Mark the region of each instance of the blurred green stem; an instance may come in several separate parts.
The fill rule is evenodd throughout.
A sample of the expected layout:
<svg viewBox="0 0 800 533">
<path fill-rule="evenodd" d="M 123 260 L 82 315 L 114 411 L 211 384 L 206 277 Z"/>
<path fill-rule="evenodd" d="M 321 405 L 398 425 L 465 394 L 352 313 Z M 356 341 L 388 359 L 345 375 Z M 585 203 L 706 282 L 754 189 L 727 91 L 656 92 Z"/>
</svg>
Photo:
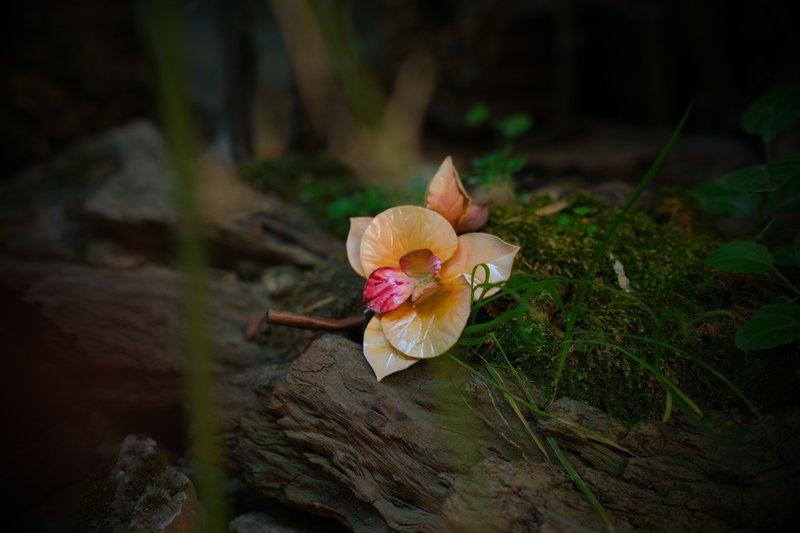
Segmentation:
<svg viewBox="0 0 800 533">
<path fill-rule="evenodd" d="M 193 450 L 198 467 L 198 490 L 201 502 L 207 512 L 203 530 L 216 532 L 225 530 L 225 505 L 222 497 L 219 461 L 219 448 L 215 432 L 214 385 L 212 372 L 213 364 L 208 334 L 209 328 L 209 303 L 206 291 L 205 274 L 206 254 L 202 236 L 202 229 L 197 202 L 193 165 L 193 130 L 189 113 L 178 6 L 174 1 L 147 0 L 144 6 L 144 23 L 152 53 L 156 83 L 156 92 L 163 129 L 172 156 L 174 201 L 179 217 L 177 240 L 180 266 L 183 274 L 181 292 L 185 327 L 184 348 L 190 422 Z"/>
</svg>

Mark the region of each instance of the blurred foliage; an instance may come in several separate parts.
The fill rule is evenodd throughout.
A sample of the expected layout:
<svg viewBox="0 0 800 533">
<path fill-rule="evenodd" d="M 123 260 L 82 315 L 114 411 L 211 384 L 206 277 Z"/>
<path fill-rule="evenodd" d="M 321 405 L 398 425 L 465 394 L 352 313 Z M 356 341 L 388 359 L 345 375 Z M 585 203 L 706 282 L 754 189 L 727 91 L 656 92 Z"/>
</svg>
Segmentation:
<svg viewBox="0 0 800 533">
<path fill-rule="evenodd" d="M 532 117 L 525 113 L 517 113 L 501 118 L 494 118 L 486 104 L 477 104 L 468 109 L 465 118 L 465 124 L 469 127 L 475 128 L 483 125 L 489 125 L 496 135 L 503 140 L 505 147 L 472 160 L 472 171 L 465 174 L 467 182 L 475 186 L 481 186 L 498 185 L 507 187 L 513 191 L 513 175 L 524 167 L 526 163 L 525 157 L 514 155 L 514 141 L 521 137 L 529 131 L 533 123 Z"/>
<path fill-rule="evenodd" d="M 243 178 L 259 189 L 276 195 L 288 201 L 301 205 L 320 226 L 339 238 L 345 239 L 350 229 L 350 217 L 373 216 L 395 205 L 421 205 L 427 181 L 421 178 L 411 180 L 405 187 L 392 187 L 384 185 L 364 185 L 357 177 L 354 171 L 338 158 L 329 154 L 292 154 L 279 159 L 251 162 L 240 167 Z"/>
<path fill-rule="evenodd" d="M 771 233 L 771 226 L 780 214 L 800 212 L 800 155 L 773 161 L 771 145 L 774 138 L 800 120 L 800 86 L 782 86 L 770 90 L 750 104 L 742 115 L 741 124 L 745 131 L 761 136 L 768 162 L 735 171 L 709 183 L 698 186 L 695 191 L 703 206 L 709 213 L 752 218 L 755 224 L 765 228 L 750 240 L 738 240 L 722 244 L 708 255 L 704 263 L 723 272 L 770 275 L 778 278 L 784 286 L 784 293 L 793 294 L 791 299 L 782 293 L 770 304 L 755 310 L 747 323 L 736 332 L 736 346 L 742 350 L 763 350 L 790 343 L 800 339 L 798 272 L 799 265 L 797 248 L 800 238 L 796 228 L 790 231 L 795 234 L 794 243 L 781 247 L 783 234 Z"/>
<path fill-rule="evenodd" d="M 191 116 L 186 76 L 186 56 L 181 44 L 183 29 L 177 2 L 161 2 L 150 0 L 143 6 L 143 17 L 152 54 L 156 83 L 156 93 L 165 139 L 168 145 L 173 166 L 173 201 L 179 216 L 176 237 L 178 262 L 181 273 L 181 302 L 184 327 L 182 333 L 183 363 L 187 406 L 190 418 L 189 433 L 192 459 L 197 463 L 196 484 L 200 501 L 205 511 L 201 524 L 203 532 L 221 531 L 228 520 L 228 502 L 223 491 L 222 450 L 217 423 L 214 377 L 214 356 L 210 341 L 210 309 L 206 278 L 207 255 L 198 197 L 197 175 L 195 171 L 195 126 Z"/>
<path fill-rule="evenodd" d="M 800 86 L 792 85 L 786 85 L 773 88 L 752 102 L 742 114 L 740 123 L 743 130 L 749 133 L 759 135 L 767 143 L 771 142 L 777 135 L 800 120 Z"/>
<path fill-rule="evenodd" d="M 524 157 L 514 155 L 510 146 L 506 148 L 493 152 L 472 160 L 472 171 L 466 174 L 466 179 L 469 184 L 476 186 L 483 186 L 497 184 L 508 185 L 513 188 L 513 175 L 522 169 L 525 165 L 526 161 Z"/>
</svg>

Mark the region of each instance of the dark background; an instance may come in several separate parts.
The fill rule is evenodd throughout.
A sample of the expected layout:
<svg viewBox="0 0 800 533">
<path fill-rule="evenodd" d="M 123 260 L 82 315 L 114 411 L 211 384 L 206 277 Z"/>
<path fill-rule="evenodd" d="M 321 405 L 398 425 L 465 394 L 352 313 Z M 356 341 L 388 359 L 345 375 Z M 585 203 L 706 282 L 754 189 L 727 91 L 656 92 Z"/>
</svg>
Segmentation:
<svg viewBox="0 0 800 533">
<path fill-rule="evenodd" d="M 463 115 L 471 105 L 483 101 L 498 115 L 525 111 L 534 117 L 536 131 L 555 135 L 589 119 L 655 128 L 673 125 L 691 99 L 696 103 L 688 133 L 738 134 L 738 115 L 749 101 L 775 84 L 800 81 L 800 44 L 792 2 L 632 0 L 439 1 L 349 0 L 313 3 L 320 13 L 334 12 L 351 26 L 358 54 L 384 89 L 389 89 L 402 59 L 417 49 L 432 56 L 439 74 L 434 96 L 426 115 L 424 135 L 454 143 L 478 143 L 486 139 L 463 127 Z M 85 0 L 73 2 L 32 1 L 11 3 L 2 19 L 3 61 L 0 91 L 0 144 L 6 177 L 76 141 L 137 116 L 155 115 L 150 51 L 144 36 L 141 3 Z M 289 102 L 292 125 L 281 146 L 281 151 L 321 148 L 321 140 L 315 137 L 299 104 L 282 37 L 268 2 L 182 1 L 180 18 L 187 31 L 192 101 L 205 136 L 212 139 L 222 127 L 230 130 L 237 160 L 253 156 L 251 125 L 253 96 L 264 87 Z"/>
</svg>

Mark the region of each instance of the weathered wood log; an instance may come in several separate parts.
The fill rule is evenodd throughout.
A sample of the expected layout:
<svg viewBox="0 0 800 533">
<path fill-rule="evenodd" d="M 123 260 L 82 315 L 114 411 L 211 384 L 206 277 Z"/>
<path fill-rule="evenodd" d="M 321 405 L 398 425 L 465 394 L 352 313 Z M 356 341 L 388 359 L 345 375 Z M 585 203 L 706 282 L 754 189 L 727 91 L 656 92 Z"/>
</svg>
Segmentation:
<svg viewBox="0 0 800 533">
<path fill-rule="evenodd" d="M 316 513 L 332 516 L 356 531 L 554 531 L 600 530 L 604 527 L 598 515 L 555 461 L 545 462 L 502 395 L 447 359 L 426 361 L 377 384 L 357 344 L 331 334 L 316 341 L 291 367 L 282 380 L 255 387 L 255 408 L 234 412 L 236 433 L 228 436 L 233 464 L 263 493 Z M 687 423 L 666 424 L 650 422 L 626 429 L 596 409 L 562 398 L 547 409 L 557 418 L 530 424 L 544 435 L 554 437 L 582 478 L 593 488 L 618 530 L 711 531 L 784 528 L 793 520 L 800 468 L 800 425 L 797 408 L 769 414 L 768 419 L 778 438 L 773 446 L 754 421 L 739 423 L 717 414 L 726 430 L 714 436 Z M 589 427 L 610 440 L 611 446 L 576 428 L 569 421 Z"/>
<path fill-rule="evenodd" d="M 174 452 L 185 450 L 184 362 L 181 345 L 185 330 L 182 319 L 179 274 L 164 268 L 149 268 L 127 271 L 90 268 L 61 263 L 1 258 L 0 263 L 0 341 L 4 363 L 0 396 L 3 405 L 4 457 L 13 468 L 8 485 L 14 490 L 4 499 L 11 514 L 22 509 L 30 519 L 29 509 L 48 497 L 65 506 L 80 492 L 69 488 L 87 479 L 96 465 L 98 449 L 129 433 L 148 433 Z M 257 286 L 218 280 L 208 282 L 211 321 L 209 335 L 216 360 L 214 371 L 219 381 L 230 383 L 223 407 L 230 409 L 254 385 L 242 383 L 238 373 L 257 364 L 266 364 L 266 371 L 281 376 L 289 362 L 266 349 L 242 339 L 246 318 L 259 312 L 269 303 Z M 259 382 L 270 381 L 264 375 Z"/>
<path fill-rule="evenodd" d="M 315 342 L 287 371 L 288 361 L 242 339 L 244 320 L 268 304 L 252 286 L 230 282 L 210 282 L 214 317 L 210 334 L 216 353 L 221 430 L 232 468 L 267 495 L 318 514 L 331 516 L 356 531 L 405 530 L 597 530 L 604 525 L 555 460 L 544 461 L 502 394 L 443 358 L 426 361 L 377 384 L 356 342 L 328 335 Z M 170 440 L 171 433 L 182 434 L 182 370 L 178 275 L 163 268 L 115 271 L 3 258 L 0 268 L 3 349 L 10 365 L 2 388 L 4 404 L 17 406 L 5 425 L 16 430 L 7 437 L 13 453 L 7 457 L 26 475 L 16 481 L 11 506 L 26 504 L 24 497 L 83 478 L 99 444 L 113 432 L 148 431 L 174 450 L 184 444 Z M 793 496 L 800 487 L 800 424 L 796 409 L 772 412 L 766 418 L 776 433 L 777 447 L 772 445 L 753 421 L 737 422 L 720 414 L 714 418 L 729 430 L 714 437 L 685 422 L 671 424 L 647 423 L 628 428 L 577 402 L 562 398 L 547 408 L 556 419 L 529 422 L 538 434 L 555 437 L 575 468 L 597 494 L 619 530 L 716 530 L 784 528 L 794 519 Z M 611 447 L 570 424 L 570 420 L 592 429 L 615 443 Z"/>
</svg>

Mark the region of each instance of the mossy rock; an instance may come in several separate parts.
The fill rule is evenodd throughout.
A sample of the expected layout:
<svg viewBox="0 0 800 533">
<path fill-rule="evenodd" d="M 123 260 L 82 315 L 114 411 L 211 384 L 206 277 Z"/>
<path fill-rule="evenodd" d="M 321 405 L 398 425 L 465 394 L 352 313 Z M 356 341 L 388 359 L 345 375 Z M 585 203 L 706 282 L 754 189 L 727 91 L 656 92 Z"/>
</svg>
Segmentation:
<svg viewBox="0 0 800 533">
<path fill-rule="evenodd" d="M 721 241 L 690 195 L 679 191 L 664 191 L 647 210 L 632 210 L 619 228 L 596 271 L 575 325 L 575 342 L 568 354 L 556 395 L 569 396 L 601 408 L 624 422 L 661 418 L 668 398 L 660 381 L 634 357 L 656 368 L 702 408 L 743 409 L 743 404 L 726 384 L 696 361 L 709 366 L 730 379 L 759 408 L 798 402 L 800 357 L 796 345 L 750 353 L 739 350 L 733 344 L 734 333 L 758 307 L 770 301 L 785 289 L 771 274 L 737 275 L 720 273 L 703 265 L 703 260 Z M 571 307 L 581 279 L 589 268 L 598 247 L 620 208 L 585 194 L 575 194 L 562 212 L 539 217 L 534 211 L 553 201 L 536 197 L 527 205 L 513 205 L 493 208 L 486 231 L 521 247 L 513 272 L 532 280 L 550 279 L 567 308 Z M 565 332 L 565 319 L 552 297 L 543 291 L 524 291 L 528 306 L 525 317 L 507 321 L 494 332 L 497 340 L 477 348 L 490 361 L 504 366 L 507 360 L 535 385 L 552 394 L 561 345 Z M 509 298 L 490 305 L 484 315 L 497 316 L 514 305 Z M 618 261 L 630 283 L 630 292 L 623 291 L 614 264 Z M 657 347 L 653 339 L 677 347 L 680 351 Z M 630 339 L 631 334 L 648 340 Z"/>
</svg>

